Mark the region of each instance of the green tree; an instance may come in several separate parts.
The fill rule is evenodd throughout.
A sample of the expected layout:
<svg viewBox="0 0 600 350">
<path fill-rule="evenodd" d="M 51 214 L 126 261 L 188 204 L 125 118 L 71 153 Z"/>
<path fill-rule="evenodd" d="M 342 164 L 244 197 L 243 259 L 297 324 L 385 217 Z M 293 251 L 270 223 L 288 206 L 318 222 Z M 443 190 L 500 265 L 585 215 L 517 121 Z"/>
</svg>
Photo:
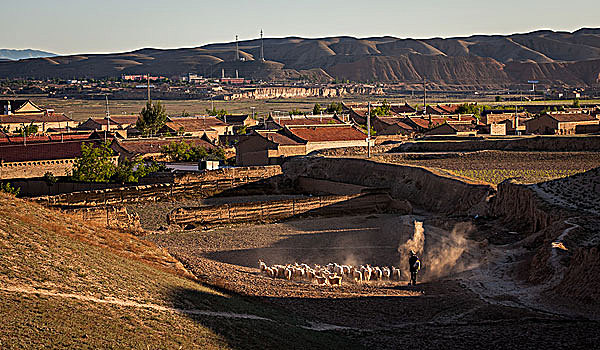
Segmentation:
<svg viewBox="0 0 600 350">
<path fill-rule="evenodd" d="M 291 116 L 296 115 L 304 115 L 305 113 L 297 109 L 291 109 L 293 110 L 289 111 L 289 115 Z"/>
<path fill-rule="evenodd" d="M 28 137 L 29 136 L 37 133 L 38 131 L 38 126 L 31 123 L 31 124 L 22 128 L 19 128 L 15 130 L 20 136 L 23 136 L 24 135 Z"/>
<path fill-rule="evenodd" d="M 327 106 L 327 110 L 326 110 L 328 114 L 339 114 L 342 112 L 343 108 L 342 103 L 339 103 L 333 102 Z"/>
<path fill-rule="evenodd" d="M 109 182 L 116 172 L 116 167 L 112 159 L 113 153 L 108 142 L 106 142 L 99 145 L 95 145 L 90 143 L 82 143 L 81 151 L 82 155 L 76 159 L 72 173 L 72 179 L 76 181 L 85 182 Z"/>
<path fill-rule="evenodd" d="M 213 109 L 206 109 L 206 113 L 210 116 L 223 117 L 223 116 L 227 115 L 227 111 L 223 109 L 217 110 L 216 107 L 213 107 Z"/>
<path fill-rule="evenodd" d="M 313 115 L 317 115 L 320 114 L 321 110 L 321 107 L 319 103 L 315 103 L 315 104 L 313 108 Z"/>
<path fill-rule="evenodd" d="M 145 107 L 143 107 L 136 123 L 136 128 L 144 135 L 152 135 L 156 133 L 165 123 L 167 119 L 167 115 L 164 106 L 159 102 L 154 104 L 150 101 L 148 101 Z"/>
<path fill-rule="evenodd" d="M 503 100 L 501 96 L 495 96 L 495 102 L 501 102 Z"/>
<path fill-rule="evenodd" d="M 384 99 L 381 106 L 376 107 L 372 109 L 371 114 L 374 116 L 385 116 L 390 115 L 391 111 L 391 107 L 389 103 Z"/>
</svg>

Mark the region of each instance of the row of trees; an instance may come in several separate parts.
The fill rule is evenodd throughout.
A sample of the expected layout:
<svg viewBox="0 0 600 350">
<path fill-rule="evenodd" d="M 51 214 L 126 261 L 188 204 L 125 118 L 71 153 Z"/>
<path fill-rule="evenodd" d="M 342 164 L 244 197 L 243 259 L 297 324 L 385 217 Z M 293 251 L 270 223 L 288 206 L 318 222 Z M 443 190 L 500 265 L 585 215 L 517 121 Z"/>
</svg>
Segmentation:
<svg viewBox="0 0 600 350">
<path fill-rule="evenodd" d="M 324 112 L 328 114 L 338 114 L 342 112 L 343 108 L 341 101 L 340 103 L 332 102 L 324 108 L 323 109 L 319 103 L 315 103 L 315 104 L 313 108 L 313 115 L 317 115 L 321 113 L 322 112 Z"/>
</svg>

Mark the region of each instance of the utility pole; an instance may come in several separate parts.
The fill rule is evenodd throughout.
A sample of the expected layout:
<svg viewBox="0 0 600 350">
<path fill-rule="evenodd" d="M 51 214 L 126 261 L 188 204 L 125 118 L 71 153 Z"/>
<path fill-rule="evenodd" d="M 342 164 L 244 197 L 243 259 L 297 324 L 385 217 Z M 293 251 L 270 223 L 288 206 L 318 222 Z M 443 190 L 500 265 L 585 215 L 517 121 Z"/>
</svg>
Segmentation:
<svg viewBox="0 0 600 350">
<path fill-rule="evenodd" d="M 235 60 L 238 61 L 240 60 L 239 53 L 238 39 L 238 35 L 237 34 L 235 38 L 236 44 L 236 55 Z"/>
<path fill-rule="evenodd" d="M 147 95 L 148 103 L 152 102 L 151 101 L 150 92 L 150 76 L 151 75 L 147 74 Z"/>
<path fill-rule="evenodd" d="M 107 140 L 107 135 L 110 128 L 110 115 L 109 108 L 108 97 L 109 96 L 105 95 L 106 101 L 106 112 L 107 128 L 105 132 L 105 143 Z"/>
<path fill-rule="evenodd" d="M 371 156 L 371 145 L 370 141 L 371 137 L 371 104 L 372 103 L 368 102 L 367 122 L 367 147 L 368 153 L 367 157 L 370 158 Z"/>
<path fill-rule="evenodd" d="M 424 77 L 423 82 L 423 93 L 424 91 L 423 100 L 423 104 L 424 112 L 425 114 L 426 108 L 426 80 Z"/>
<path fill-rule="evenodd" d="M 263 34 L 263 30 L 261 29 L 260 35 L 261 45 L 260 55 L 260 59 L 263 63 L 265 61 L 264 54 L 264 47 Z"/>
</svg>

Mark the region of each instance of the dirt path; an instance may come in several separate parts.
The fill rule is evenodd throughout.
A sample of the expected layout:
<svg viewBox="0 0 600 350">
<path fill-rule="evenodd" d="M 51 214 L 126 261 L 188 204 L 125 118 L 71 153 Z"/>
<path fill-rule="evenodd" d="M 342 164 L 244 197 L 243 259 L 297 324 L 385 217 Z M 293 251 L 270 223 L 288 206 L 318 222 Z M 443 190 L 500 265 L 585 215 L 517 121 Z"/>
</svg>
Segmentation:
<svg viewBox="0 0 600 350">
<path fill-rule="evenodd" d="M 571 231 L 579 226 L 571 221 L 577 219 L 573 217 L 565 220 L 565 224 L 569 225 L 552 244 L 546 248 L 550 250 L 550 256 L 548 261 L 554 272 L 551 278 L 543 284 L 531 285 L 519 281 L 515 276 L 515 271 L 528 252 L 523 246 L 523 242 L 517 242 L 509 245 L 495 246 L 489 246 L 486 252 L 481 254 L 482 258 L 481 264 L 477 267 L 460 275 L 458 279 L 460 283 L 476 293 L 483 300 L 491 304 L 522 308 L 555 316 L 571 318 L 585 318 L 595 320 L 600 319 L 599 315 L 578 312 L 574 312 L 558 305 L 554 305 L 544 301 L 543 293 L 553 288 L 561 282 L 566 269 L 559 261 L 559 250 L 566 250 L 563 241 Z"/>
<path fill-rule="evenodd" d="M 227 318 L 272 321 L 271 319 L 249 314 L 242 314 L 226 312 L 219 312 L 195 309 L 184 309 L 167 307 L 154 304 L 141 303 L 113 298 L 102 299 L 94 297 L 69 293 L 62 293 L 46 290 L 37 289 L 21 286 L 0 286 L 0 291 L 56 297 L 74 299 L 89 302 L 114 305 L 144 309 L 149 309 L 159 311 L 170 312 L 191 315 L 196 315 Z"/>
</svg>

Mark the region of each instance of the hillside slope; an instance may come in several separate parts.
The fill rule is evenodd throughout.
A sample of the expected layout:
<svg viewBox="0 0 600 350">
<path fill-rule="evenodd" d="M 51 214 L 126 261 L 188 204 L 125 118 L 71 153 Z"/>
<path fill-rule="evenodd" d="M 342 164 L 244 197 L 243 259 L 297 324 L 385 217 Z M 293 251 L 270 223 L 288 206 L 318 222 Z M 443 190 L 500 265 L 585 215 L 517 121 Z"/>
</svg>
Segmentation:
<svg viewBox="0 0 600 350">
<path fill-rule="evenodd" d="M 563 84 L 577 86 L 600 85 L 600 29 L 582 29 L 572 33 L 545 31 L 508 35 L 476 35 L 468 37 L 421 39 L 402 39 L 391 37 L 366 38 L 336 37 L 309 39 L 294 37 L 263 40 L 266 62 L 260 62 L 260 40 L 239 41 L 239 54 L 244 61 L 235 61 L 235 42 L 212 44 L 200 47 L 164 50 L 154 49 L 142 49 L 131 52 L 108 54 L 88 54 L 24 60 L 17 62 L 0 62 L 0 78 L 43 78 L 52 77 L 65 78 L 82 77 L 97 78 L 116 77 L 122 74 L 152 74 L 168 76 L 178 76 L 192 72 L 211 77 L 219 77 L 224 69 L 227 76 L 233 76 L 235 70 L 247 78 L 270 80 L 297 79 L 325 80 L 334 78 L 361 81 L 403 82 L 407 84 L 418 84 L 424 80 L 440 86 L 464 85 L 478 87 L 500 87 L 521 84 L 529 79 L 535 79 L 546 84 Z"/>
<path fill-rule="evenodd" d="M 3 349 L 46 348 L 137 348 L 141 349 L 174 348 L 293 348 L 301 344 L 313 348 L 330 348 L 334 344 L 348 346 L 344 339 L 304 329 L 305 322 L 272 308 L 235 296 L 225 294 L 193 281 L 190 274 L 162 249 L 128 234 L 87 225 L 68 216 L 6 195 L 0 194 L 0 269 L 0 304 L 3 320 L 0 324 L 0 345 Z"/>
</svg>

